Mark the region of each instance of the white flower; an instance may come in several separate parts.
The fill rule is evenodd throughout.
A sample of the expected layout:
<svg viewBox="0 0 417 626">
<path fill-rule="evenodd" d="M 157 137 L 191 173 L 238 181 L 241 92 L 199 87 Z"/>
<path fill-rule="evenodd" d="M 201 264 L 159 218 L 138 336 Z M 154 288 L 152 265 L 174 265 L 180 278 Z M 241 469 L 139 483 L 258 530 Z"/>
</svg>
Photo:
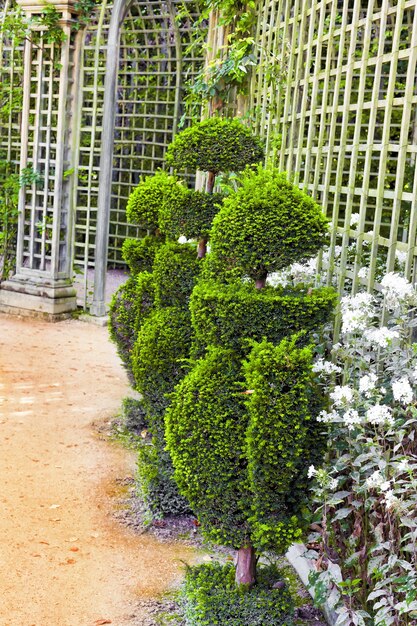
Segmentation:
<svg viewBox="0 0 417 626">
<path fill-rule="evenodd" d="M 322 410 L 319 414 L 316 419 L 319 422 L 328 423 L 334 421 L 338 421 L 340 418 L 339 414 L 335 411 L 333 411 L 329 413 L 324 410 Z"/>
<path fill-rule="evenodd" d="M 336 365 L 329 361 L 320 358 L 314 363 L 312 368 L 314 372 L 319 373 L 323 372 L 325 374 L 339 373 L 342 371 L 340 367 Z"/>
<path fill-rule="evenodd" d="M 361 419 L 358 412 L 356 410 L 352 409 L 348 409 L 344 414 L 343 416 L 343 420 L 348 429 L 349 430 L 353 430 L 355 426 L 361 423 Z"/>
<path fill-rule="evenodd" d="M 317 474 L 317 470 L 315 469 L 314 465 L 310 465 L 308 469 L 308 473 L 307 474 L 308 478 L 312 478 L 313 477 Z"/>
<path fill-rule="evenodd" d="M 380 327 L 382 328 L 365 330 L 364 336 L 370 343 L 376 346 L 381 347 L 387 347 L 391 343 L 393 339 L 399 338 L 399 334 L 398 331 L 388 329 L 387 327 Z"/>
<path fill-rule="evenodd" d="M 289 270 L 282 270 L 282 271 L 270 273 L 267 277 L 266 283 L 271 286 L 276 287 L 280 286 L 284 287 L 288 285 L 290 281 L 290 275 Z"/>
<path fill-rule="evenodd" d="M 404 458 L 398 463 L 397 468 L 399 472 L 404 472 L 409 470 L 409 460 L 406 458 Z"/>
<path fill-rule="evenodd" d="M 384 478 L 381 474 L 379 470 L 376 470 L 372 475 L 367 478 L 365 482 L 367 487 L 370 489 L 373 488 L 379 488 L 381 484 L 385 483 L 384 482 Z"/>
<path fill-rule="evenodd" d="M 392 411 L 390 407 L 383 405 L 376 404 L 368 409 L 366 413 L 367 420 L 371 424 L 377 425 L 385 423 L 389 424 L 393 424 L 394 420 L 392 416 Z"/>
<path fill-rule="evenodd" d="M 369 272 L 369 268 L 367 267 L 362 267 L 358 272 L 358 277 L 364 279 L 366 279 L 368 276 Z"/>
<path fill-rule="evenodd" d="M 359 381 L 359 391 L 369 397 L 369 392 L 375 389 L 376 384 L 377 380 L 377 376 L 373 373 L 370 373 L 370 374 L 362 376 Z"/>
<path fill-rule="evenodd" d="M 342 325 L 342 333 L 347 333 L 357 331 L 365 330 L 369 325 L 370 320 L 375 317 L 374 300 L 372 294 L 360 292 L 354 296 L 346 296 L 341 299 Z"/>
<path fill-rule="evenodd" d="M 187 239 L 185 236 L 180 236 L 178 239 L 178 243 L 182 244 L 186 244 L 188 240 Z"/>
<path fill-rule="evenodd" d="M 387 392 L 385 387 L 381 387 L 379 390 L 379 391 L 381 395 L 385 395 Z"/>
<path fill-rule="evenodd" d="M 392 383 L 392 388 L 394 399 L 405 404 L 411 404 L 413 397 L 413 391 L 407 377 L 404 377 Z"/>
<path fill-rule="evenodd" d="M 391 485 L 391 481 L 389 480 L 385 481 L 383 481 L 379 486 L 380 491 L 383 492 L 387 491 L 390 489 Z"/>
<path fill-rule="evenodd" d="M 339 482 L 337 478 L 334 478 L 330 480 L 329 487 L 332 490 L 336 489 L 338 485 L 338 481 Z"/>
<path fill-rule="evenodd" d="M 400 250 L 396 250 L 395 255 L 396 259 L 398 260 L 399 264 L 404 265 L 406 261 L 407 255 L 407 253 L 405 252 Z"/>
<path fill-rule="evenodd" d="M 404 277 L 397 273 L 391 272 L 385 275 L 381 281 L 382 292 L 385 298 L 387 306 L 391 308 L 395 308 L 403 302 L 407 302 L 411 303 L 416 301 L 416 292 L 413 285 Z"/>
<path fill-rule="evenodd" d="M 350 219 L 350 226 L 354 226 L 358 224 L 360 220 L 360 214 L 358 213 L 352 213 Z"/>
<path fill-rule="evenodd" d="M 392 509 L 398 507 L 400 503 L 399 499 L 395 496 L 392 490 L 388 490 L 384 495 L 384 499 L 385 503 L 387 509 Z"/>
<path fill-rule="evenodd" d="M 335 406 L 342 406 L 350 403 L 353 399 L 353 390 L 348 386 L 341 386 L 337 385 L 334 390 L 334 391 L 330 393 L 330 396 L 334 402 Z"/>
</svg>

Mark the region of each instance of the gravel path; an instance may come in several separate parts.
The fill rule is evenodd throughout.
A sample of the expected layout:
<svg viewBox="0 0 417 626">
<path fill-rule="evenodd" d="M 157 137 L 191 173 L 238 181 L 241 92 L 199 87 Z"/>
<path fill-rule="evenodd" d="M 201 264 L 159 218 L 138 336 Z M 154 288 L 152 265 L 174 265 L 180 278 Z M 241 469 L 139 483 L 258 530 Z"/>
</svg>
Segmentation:
<svg viewBox="0 0 417 626">
<path fill-rule="evenodd" d="M 102 624 L 147 626 L 149 600 L 173 585 L 181 577 L 182 561 L 194 562 L 196 551 L 185 546 L 161 542 L 149 535 L 139 536 L 116 521 L 111 513 L 120 480 L 134 473 L 134 457 L 118 446 L 100 440 L 93 425 L 108 420 L 118 411 L 122 398 L 128 393 L 127 380 L 108 338 L 108 329 L 73 320 L 52 324 L 36 320 L 22 320 L 0 315 L 0 594 L 0 626 L 92 626 Z"/>
</svg>

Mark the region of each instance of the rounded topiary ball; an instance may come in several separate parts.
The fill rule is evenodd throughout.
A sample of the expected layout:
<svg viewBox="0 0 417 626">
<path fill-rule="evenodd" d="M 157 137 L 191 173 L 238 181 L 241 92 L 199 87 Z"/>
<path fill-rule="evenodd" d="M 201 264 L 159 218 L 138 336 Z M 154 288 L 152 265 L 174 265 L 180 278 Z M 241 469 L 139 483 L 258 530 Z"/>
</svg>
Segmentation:
<svg viewBox="0 0 417 626">
<path fill-rule="evenodd" d="M 155 302 L 157 307 L 169 307 L 173 306 L 184 307 L 188 307 L 189 299 L 194 286 L 197 280 L 201 266 L 196 256 L 195 245 L 169 242 L 160 248 L 155 258 L 153 275 L 155 286 Z"/>
<path fill-rule="evenodd" d="M 159 227 L 159 211 L 163 202 L 170 202 L 171 204 L 182 203 L 188 192 L 187 188 L 174 176 L 170 175 L 163 171 L 159 171 L 155 175 L 144 178 L 134 190 L 129 197 L 126 209 L 127 218 L 129 222 L 137 224 L 149 230 L 154 231 Z"/>
<path fill-rule="evenodd" d="M 224 195 L 220 193 L 215 193 L 211 194 L 201 191 L 190 191 L 182 206 L 178 203 L 164 202 L 161 208 L 159 217 L 161 230 L 171 237 L 176 238 L 184 236 L 188 239 L 195 239 L 208 238 L 214 217 L 218 212 L 222 204 Z"/>
<path fill-rule="evenodd" d="M 168 148 L 166 155 L 166 163 L 177 169 L 195 169 L 216 173 L 230 171 L 240 171 L 248 165 L 259 163 L 264 158 L 264 150 L 259 139 L 253 135 L 249 128 L 243 125 L 239 119 L 223 119 L 215 117 L 203 121 L 192 126 L 179 133 Z"/>
<path fill-rule="evenodd" d="M 276 170 L 259 168 L 255 171 L 248 169 L 240 178 L 241 185 L 236 193 L 226 198 L 221 209 L 214 219 L 210 236 L 212 253 L 216 261 L 231 273 L 237 276 L 246 275 L 256 280 L 264 278 L 268 273 L 277 271 L 297 261 L 301 262 L 313 257 L 325 243 L 328 230 L 328 221 L 322 212 L 321 208 L 310 196 L 290 182 L 286 175 Z"/>
<path fill-rule="evenodd" d="M 153 268 L 153 264 L 155 256 L 160 247 L 164 244 L 164 237 L 157 237 L 150 235 L 140 239 L 126 239 L 122 246 L 122 257 L 127 264 L 132 275 L 136 275 L 142 272 L 151 272 Z"/>
</svg>

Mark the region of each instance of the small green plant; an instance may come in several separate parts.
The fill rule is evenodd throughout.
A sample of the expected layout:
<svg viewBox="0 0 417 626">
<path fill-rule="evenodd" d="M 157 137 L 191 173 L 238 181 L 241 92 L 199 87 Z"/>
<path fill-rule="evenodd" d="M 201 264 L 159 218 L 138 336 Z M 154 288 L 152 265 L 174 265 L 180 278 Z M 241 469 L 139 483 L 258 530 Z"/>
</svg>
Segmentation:
<svg viewBox="0 0 417 626">
<path fill-rule="evenodd" d="M 223 626 L 290 626 L 294 623 L 293 618 L 294 610 L 291 598 L 286 588 L 273 588 L 276 583 L 280 582 L 282 577 L 280 571 L 274 566 L 266 566 L 259 569 L 259 576 L 258 585 L 251 590 L 244 593 L 234 585 L 234 569 L 232 564 L 223 565 L 216 563 L 187 568 L 183 596 L 184 614 L 187 626 L 211 626 L 215 624 Z"/>
</svg>

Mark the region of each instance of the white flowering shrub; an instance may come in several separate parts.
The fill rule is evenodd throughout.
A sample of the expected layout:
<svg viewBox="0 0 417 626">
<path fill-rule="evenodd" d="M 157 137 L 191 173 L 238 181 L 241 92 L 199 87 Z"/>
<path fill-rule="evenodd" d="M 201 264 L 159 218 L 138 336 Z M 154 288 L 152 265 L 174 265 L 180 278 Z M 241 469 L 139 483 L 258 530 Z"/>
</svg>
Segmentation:
<svg viewBox="0 0 417 626">
<path fill-rule="evenodd" d="M 334 347 L 331 361 L 318 358 L 314 368 L 328 394 L 330 406 L 317 417 L 329 431 L 329 448 L 326 464 L 321 468 L 310 467 L 309 471 L 317 504 L 314 532 L 309 539 L 319 570 L 310 578 L 318 600 L 323 600 L 323 591 L 331 578 L 334 584 L 329 598 L 338 613 L 337 626 L 361 625 L 366 626 L 417 625 L 417 437 L 417 344 L 412 341 L 412 333 L 416 323 L 413 313 L 417 300 L 416 289 L 399 274 L 390 273 L 381 280 L 382 293 L 378 296 L 362 293 L 342 299 L 342 330 L 340 342 Z M 382 311 L 385 324 L 378 328 Z M 334 576 L 335 567 L 342 576 Z"/>
</svg>

